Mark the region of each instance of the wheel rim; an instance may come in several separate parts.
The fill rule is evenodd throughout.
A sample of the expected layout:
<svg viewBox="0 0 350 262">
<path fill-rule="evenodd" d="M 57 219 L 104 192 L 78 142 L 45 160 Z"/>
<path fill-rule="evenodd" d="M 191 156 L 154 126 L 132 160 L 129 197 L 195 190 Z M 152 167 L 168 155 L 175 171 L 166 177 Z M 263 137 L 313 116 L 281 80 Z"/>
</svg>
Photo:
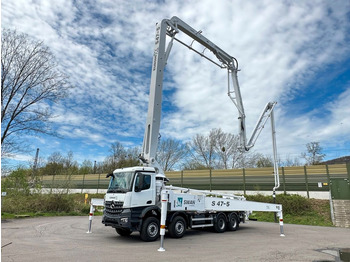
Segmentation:
<svg viewBox="0 0 350 262">
<path fill-rule="evenodd" d="M 147 231 L 149 236 L 151 237 L 155 237 L 157 235 L 158 231 L 158 227 L 156 223 L 153 223 L 149 224 Z"/>
<path fill-rule="evenodd" d="M 237 224 L 237 223 L 236 219 L 232 216 L 231 219 L 231 224 L 232 228 L 236 228 Z"/>
<path fill-rule="evenodd" d="M 184 227 L 183 223 L 179 221 L 179 223 L 178 221 L 175 225 L 175 229 L 177 234 L 182 234 L 184 231 Z"/>
<path fill-rule="evenodd" d="M 218 222 L 218 225 L 221 230 L 225 228 L 225 222 L 223 218 L 220 218 Z"/>
</svg>

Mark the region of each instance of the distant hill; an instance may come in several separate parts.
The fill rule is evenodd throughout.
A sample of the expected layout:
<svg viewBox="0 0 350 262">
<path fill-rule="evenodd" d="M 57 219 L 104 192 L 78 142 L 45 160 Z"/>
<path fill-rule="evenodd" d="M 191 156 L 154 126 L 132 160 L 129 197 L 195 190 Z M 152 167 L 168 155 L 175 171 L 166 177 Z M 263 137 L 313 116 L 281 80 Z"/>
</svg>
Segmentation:
<svg viewBox="0 0 350 262">
<path fill-rule="evenodd" d="M 337 158 L 335 159 L 322 162 L 321 164 L 344 164 L 348 162 L 350 162 L 350 156 L 345 156 L 343 157 Z"/>
</svg>

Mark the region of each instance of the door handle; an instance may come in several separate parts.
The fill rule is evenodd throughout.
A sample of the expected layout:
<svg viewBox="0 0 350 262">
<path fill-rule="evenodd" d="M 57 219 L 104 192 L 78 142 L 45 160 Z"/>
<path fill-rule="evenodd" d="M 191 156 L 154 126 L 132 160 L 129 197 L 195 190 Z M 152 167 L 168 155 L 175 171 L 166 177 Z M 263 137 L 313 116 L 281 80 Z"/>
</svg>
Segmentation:
<svg viewBox="0 0 350 262">
<path fill-rule="evenodd" d="M 151 204 L 152 202 L 152 200 L 148 200 L 147 203 L 147 204 Z"/>
</svg>

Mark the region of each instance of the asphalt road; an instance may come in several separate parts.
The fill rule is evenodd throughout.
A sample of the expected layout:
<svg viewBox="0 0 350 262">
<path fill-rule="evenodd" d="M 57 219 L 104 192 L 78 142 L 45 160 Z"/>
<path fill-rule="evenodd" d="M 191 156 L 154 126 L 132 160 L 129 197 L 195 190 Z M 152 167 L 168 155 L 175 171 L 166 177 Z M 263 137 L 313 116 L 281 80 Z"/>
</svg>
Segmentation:
<svg viewBox="0 0 350 262">
<path fill-rule="evenodd" d="M 305 226 L 285 224 L 285 237 L 279 237 L 279 224 L 251 221 L 242 225 L 237 232 L 214 233 L 210 231 L 196 230 L 189 230 L 182 239 L 173 239 L 166 237 L 164 242 L 165 252 L 157 252 L 161 242 L 141 242 L 138 233 L 134 233 L 129 237 L 120 237 L 111 227 L 105 227 L 101 222 L 101 217 L 95 217 L 93 221 L 93 233 L 87 235 L 88 223 L 88 217 L 67 217 L 31 218 L 2 221 L 2 247 L 1 258 L 3 262 L 12 261 L 136 261 L 283 261 L 339 261 L 338 249 L 350 247 L 350 229 L 326 227 Z"/>
</svg>

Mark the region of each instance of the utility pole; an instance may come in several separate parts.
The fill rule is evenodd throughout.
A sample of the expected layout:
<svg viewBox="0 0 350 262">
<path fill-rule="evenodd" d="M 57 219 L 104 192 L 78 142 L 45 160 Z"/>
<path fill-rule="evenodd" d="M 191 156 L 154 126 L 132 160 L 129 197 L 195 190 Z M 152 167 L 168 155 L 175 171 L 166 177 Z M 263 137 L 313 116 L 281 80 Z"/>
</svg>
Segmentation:
<svg viewBox="0 0 350 262">
<path fill-rule="evenodd" d="M 39 148 L 37 148 L 35 157 L 33 166 L 32 175 L 32 187 L 34 187 L 36 178 L 36 173 L 38 161 L 39 152 Z"/>
</svg>

